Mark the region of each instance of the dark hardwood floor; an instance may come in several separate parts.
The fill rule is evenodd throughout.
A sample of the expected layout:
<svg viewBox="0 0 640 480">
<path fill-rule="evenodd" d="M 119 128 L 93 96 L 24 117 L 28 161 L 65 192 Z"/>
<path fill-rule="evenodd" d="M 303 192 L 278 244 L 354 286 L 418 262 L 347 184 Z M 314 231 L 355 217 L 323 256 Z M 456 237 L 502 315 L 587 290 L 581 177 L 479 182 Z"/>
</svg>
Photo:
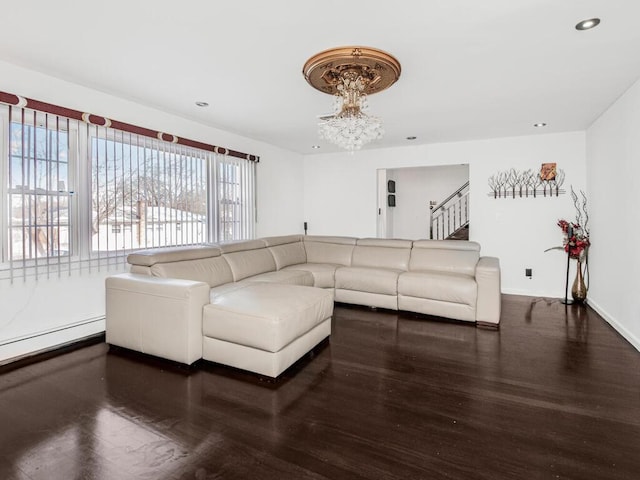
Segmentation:
<svg viewBox="0 0 640 480">
<path fill-rule="evenodd" d="M 525 479 L 636 480 L 640 478 L 640 354 L 589 308 L 561 305 L 558 301 L 504 295 L 501 330 L 480 329 L 470 325 L 359 308 L 336 307 L 332 338 L 275 381 L 204 362 L 191 369 L 98 344 L 0 374 L 0 479 L 398 479 Z"/>
</svg>

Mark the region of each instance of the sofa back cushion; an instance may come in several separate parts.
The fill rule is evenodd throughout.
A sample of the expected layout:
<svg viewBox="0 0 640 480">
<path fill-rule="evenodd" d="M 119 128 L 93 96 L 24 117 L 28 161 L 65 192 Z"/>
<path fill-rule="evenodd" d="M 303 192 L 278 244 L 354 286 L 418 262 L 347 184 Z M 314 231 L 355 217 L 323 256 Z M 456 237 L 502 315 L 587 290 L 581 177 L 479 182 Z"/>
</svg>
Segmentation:
<svg viewBox="0 0 640 480">
<path fill-rule="evenodd" d="M 316 236 L 304 236 L 304 244 L 306 255 L 307 263 L 329 264 L 350 266 L 352 255 L 356 242 L 356 238 L 348 237 Z"/>
<path fill-rule="evenodd" d="M 303 242 L 299 241 L 294 243 L 289 243 L 268 247 L 276 263 L 277 270 L 279 270 L 287 266 L 307 263 L 307 258 Z"/>
<path fill-rule="evenodd" d="M 224 244 L 219 247 L 222 253 L 224 254 L 243 251 L 265 248 L 266 244 L 264 240 L 260 239 L 251 240 L 241 241 Z"/>
<path fill-rule="evenodd" d="M 419 241 L 414 241 L 409 264 L 409 271 L 431 271 L 462 274 L 470 276 L 475 276 L 475 270 L 480 254 L 480 245 L 476 242 L 456 240 L 421 240 Z"/>
<path fill-rule="evenodd" d="M 411 251 L 412 241 L 408 240 L 386 239 L 359 239 L 353 251 L 352 266 L 357 267 L 362 267 L 377 268 L 406 271 L 408 268 Z"/>
<path fill-rule="evenodd" d="M 212 288 L 226 283 L 233 282 L 233 276 L 229 265 L 223 256 L 217 256 L 201 259 L 180 261 L 164 263 L 156 263 L 149 268 L 152 276 L 168 278 L 172 278 L 183 279 L 206 282 Z"/>
<path fill-rule="evenodd" d="M 190 245 L 192 246 L 152 248 L 154 249 L 141 250 L 127 255 L 127 262 L 132 265 L 149 267 L 157 263 L 164 263 L 181 261 L 186 260 L 194 260 L 220 256 L 222 252 L 219 246 L 215 245 Z"/>
<path fill-rule="evenodd" d="M 274 246 L 292 243 L 300 242 L 303 240 L 303 236 L 298 234 L 293 234 L 295 235 L 277 236 L 269 237 L 265 237 L 261 239 L 265 244 L 267 246 Z"/>
<path fill-rule="evenodd" d="M 183 279 L 206 282 L 211 288 L 234 280 L 228 263 L 221 255 L 222 251 L 218 245 L 193 245 L 189 246 L 156 248 L 138 251 L 128 255 L 127 260 L 131 266 L 130 271 L 133 273 L 144 274 L 158 277 Z"/>
<path fill-rule="evenodd" d="M 302 240 L 302 235 L 288 235 L 286 236 L 267 237 L 262 239 L 265 243 L 272 254 L 276 263 L 277 270 L 279 270 L 287 266 L 306 263 L 306 254 Z"/>
<path fill-rule="evenodd" d="M 129 269 L 130 274 L 131 273 L 138 274 L 151 276 L 152 275 L 151 271 L 151 267 L 145 266 L 135 265 L 131 265 Z"/>
<path fill-rule="evenodd" d="M 231 268 L 234 281 L 239 281 L 248 277 L 276 270 L 276 264 L 273 256 L 270 251 L 266 248 L 266 243 L 262 240 L 253 240 L 249 241 L 222 245 L 221 248 L 224 257 Z"/>
</svg>

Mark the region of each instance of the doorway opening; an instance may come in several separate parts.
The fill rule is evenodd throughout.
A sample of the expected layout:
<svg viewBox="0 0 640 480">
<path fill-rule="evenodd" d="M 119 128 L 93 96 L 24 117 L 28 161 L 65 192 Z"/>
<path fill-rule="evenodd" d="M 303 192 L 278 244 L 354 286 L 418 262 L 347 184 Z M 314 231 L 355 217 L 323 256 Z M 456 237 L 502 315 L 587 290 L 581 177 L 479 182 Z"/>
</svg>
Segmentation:
<svg viewBox="0 0 640 480">
<path fill-rule="evenodd" d="M 387 169 L 377 169 L 377 207 L 378 211 L 377 238 L 434 239 L 452 238 L 457 239 L 469 239 L 469 164 L 413 167 Z"/>
</svg>

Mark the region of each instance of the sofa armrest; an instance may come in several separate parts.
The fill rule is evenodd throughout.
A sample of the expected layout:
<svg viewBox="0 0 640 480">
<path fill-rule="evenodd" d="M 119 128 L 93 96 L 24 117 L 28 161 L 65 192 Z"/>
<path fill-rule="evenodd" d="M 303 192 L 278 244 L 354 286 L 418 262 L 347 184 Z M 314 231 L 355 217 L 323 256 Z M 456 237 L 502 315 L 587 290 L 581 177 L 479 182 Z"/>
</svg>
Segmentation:
<svg viewBox="0 0 640 480">
<path fill-rule="evenodd" d="M 494 326 L 498 326 L 500 321 L 501 307 L 501 274 L 500 270 L 499 259 L 495 257 L 481 257 L 477 263 L 475 276 L 478 289 L 477 295 L 476 316 L 476 321 L 481 324 L 486 324 Z"/>
<path fill-rule="evenodd" d="M 180 279 L 161 278 L 129 273 L 109 276 L 106 280 L 106 339 L 107 343 L 158 356 L 189 365 L 202 357 L 202 314 L 204 305 L 209 303 L 209 287 L 207 283 Z"/>
</svg>

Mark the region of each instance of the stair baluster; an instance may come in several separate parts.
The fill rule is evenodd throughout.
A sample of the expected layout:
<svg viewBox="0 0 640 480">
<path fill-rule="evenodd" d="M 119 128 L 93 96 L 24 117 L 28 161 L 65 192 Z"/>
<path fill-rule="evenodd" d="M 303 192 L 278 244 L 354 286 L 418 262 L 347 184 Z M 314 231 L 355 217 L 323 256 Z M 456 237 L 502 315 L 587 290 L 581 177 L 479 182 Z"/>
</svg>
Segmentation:
<svg viewBox="0 0 640 480">
<path fill-rule="evenodd" d="M 435 207 L 430 206 L 430 225 L 429 230 L 431 239 L 445 239 L 454 238 L 462 233 L 464 229 L 468 229 L 469 221 L 469 207 L 468 203 L 469 187 L 468 181 Z"/>
</svg>

